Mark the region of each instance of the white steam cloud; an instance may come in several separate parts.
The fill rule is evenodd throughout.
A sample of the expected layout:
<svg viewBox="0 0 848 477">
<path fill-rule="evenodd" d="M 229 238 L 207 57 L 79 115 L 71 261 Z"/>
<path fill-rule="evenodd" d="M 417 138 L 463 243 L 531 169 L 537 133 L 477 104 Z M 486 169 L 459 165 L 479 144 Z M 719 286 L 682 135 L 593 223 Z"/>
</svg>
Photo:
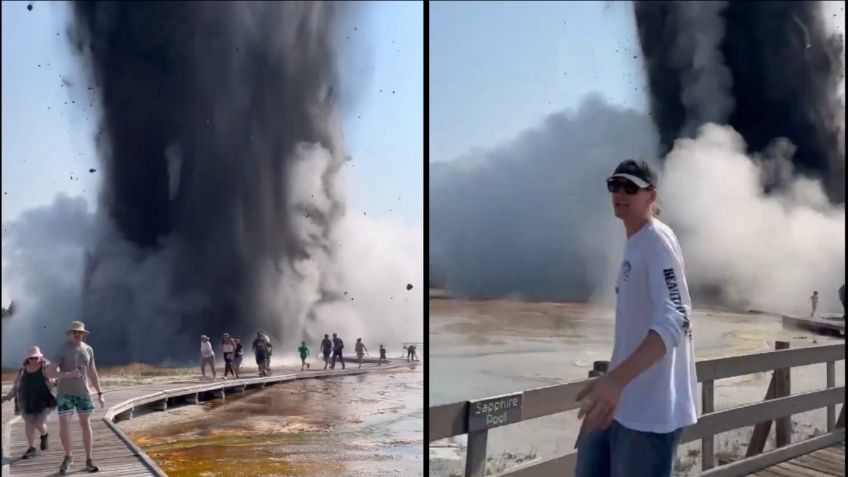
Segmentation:
<svg viewBox="0 0 848 477">
<path fill-rule="evenodd" d="M 169 279 L 169 255 L 182 245 L 164 240 L 158 252 L 150 253 L 123 239 L 103 216 L 91 210 L 84 199 L 59 195 L 51 205 L 23 212 L 17 221 L 4 224 L 2 254 L 3 301 L 16 300 L 16 313 L 3 322 L 3 365 L 17 365 L 26 347 L 38 344 L 48 355 L 65 339 L 64 331 L 71 320 L 86 320 L 86 305 L 112 311 L 111 323 L 121 323 L 121 327 L 92 330 L 98 338 L 121 341 L 128 357 L 135 356 L 157 336 L 183 333 L 175 328 L 179 315 L 199 313 L 210 306 L 203 294 L 188 292 L 176 297 Z M 310 258 L 294 262 L 294 270 L 269 258 L 262 283 L 256 284 L 267 312 L 279 317 L 279 326 L 266 330 L 283 345 L 282 352 L 302 340 L 313 341 L 322 334 L 336 332 L 348 342 L 360 336 L 369 348 L 382 343 L 391 349 L 403 341 L 422 341 L 423 238 L 421 228 L 404 225 L 390 219 L 346 215 L 339 220 L 330 243 L 323 242 L 309 214 L 328 214 L 333 202 L 325 194 L 344 196 L 345 190 L 340 174 L 327 174 L 330 152 L 318 146 L 302 144 L 292 165 L 291 208 L 299 212 L 293 226 L 310 243 Z M 324 305 L 319 290 L 329 283 L 333 289 L 346 290 L 343 300 L 329 300 Z M 188 337 L 185 346 L 193 349 L 197 343 Z M 315 316 L 310 319 L 306 312 L 314 307 Z M 323 186 L 329 176 L 335 181 Z"/>
<path fill-rule="evenodd" d="M 510 143 L 472 158 L 431 165 L 430 202 L 431 266 L 453 293 L 467 296 L 567 300 L 595 300 L 607 302 L 614 299 L 613 282 L 623 249 L 624 231 L 613 215 L 603 181 L 621 160 L 637 156 L 651 160 L 658 138 L 647 115 L 607 105 L 591 96 L 575 112 L 551 115 L 540 127 L 525 133 Z M 767 151 L 748 156 L 743 140 L 732 128 L 708 124 L 698 130 L 696 139 L 679 139 L 661 167 L 659 199 L 663 209 L 661 219 L 673 227 L 681 243 L 696 307 L 728 304 L 738 308 L 787 313 L 808 313 L 807 299 L 815 288 L 821 294 L 820 311 L 842 311 L 836 291 L 844 281 L 845 207 L 829 204 L 818 181 L 793 177 L 790 160 L 794 147 L 785 140 L 776 140 Z M 780 186 L 767 194 L 763 192 L 765 183 Z"/>
<path fill-rule="evenodd" d="M 725 300 L 738 306 L 775 312 L 802 313 L 810 311 L 806 301 L 814 289 L 820 292 L 822 310 L 839 311 L 841 307 L 836 291 L 844 281 L 845 235 L 845 207 L 830 205 L 820 183 L 809 179 L 792 176 L 790 159 L 794 148 L 785 141 L 776 142 L 763 156 L 753 157 L 746 156 L 744 139 L 730 127 L 708 124 L 701 127 L 696 139 L 679 139 L 667 157 L 660 192 L 661 199 L 665 204 L 662 218 L 674 227 L 684 250 L 689 283 L 713 283 L 721 285 Z M 775 171 L 781 169 L 781 189 L 767 196 L 763 191 L 763 182 L 773 183 Z"/>
</svg>

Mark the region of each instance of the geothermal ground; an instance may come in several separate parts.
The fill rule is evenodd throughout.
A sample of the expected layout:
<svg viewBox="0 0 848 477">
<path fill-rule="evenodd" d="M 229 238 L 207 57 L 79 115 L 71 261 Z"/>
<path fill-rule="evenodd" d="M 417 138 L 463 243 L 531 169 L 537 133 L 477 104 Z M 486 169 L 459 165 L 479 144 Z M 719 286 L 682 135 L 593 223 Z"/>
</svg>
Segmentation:
<svg viewBox="0 0 848 477">
<path fill-rule="evenodd" d="M 385 475 L 409 476 L 421 475 L 423 458 L 423 375 L 421 367 L 414 367 L 329 379 L 301 380 L 247 393 L 227 399 L 226 404 L 219 401 L 177 408 L 165 413 L 154 412 L 121 423 L 121 427 L 172 477 L 204 476 L 208 477 L 249 476 L 356 476 Z"/>
<path fill-rule="evenodd" d="M 613 336 L 613 312 L 577 303 L 527 303 L 515 301 L 471 301 L 440 298 L 430 299 L 430 334 L 428 362 L 430 369 L 429 405 L 479 398 L 586 378 L 594 360 L 607 360 L 611 357 Z M 780 317 L 774 315 L 696 310 L 692 321 L 698 360 L 773 349 L 775 340 L 790 341 L 792 348 L 832 342 L 843 343 L 845 339 L 783 328 Z M 576 410 L 493 430 L 489 434 L 489 467 L 497 471 L 536 459 L 547 459 L 572 452 L 579 427 Z M 719 410 L 763 400 L 771 376 L 764 373 L 716 381 L 715 408 Z M 446 476 L 463 475 L 465 436 L 431 443 L 429 451 L 429 475 Z M 716 454 L 719 459 L 741 457 L 750 438 L 751 428 L 720 434 L 716 439 Z M 825 366 L 821 365 L 792 368 L 792 393 L 825 388 Z M 793 416 L 793 441 L 825 432 L 825 413 L 823 409 Z M 679 448 L 678 476 L 696 475 L 700 467 L 700 440 Z M 837 386 L 844 383 L 844 360 L 836 365 Z M 774 447 L 773 430 L 769 446 Z"/>
</svg>

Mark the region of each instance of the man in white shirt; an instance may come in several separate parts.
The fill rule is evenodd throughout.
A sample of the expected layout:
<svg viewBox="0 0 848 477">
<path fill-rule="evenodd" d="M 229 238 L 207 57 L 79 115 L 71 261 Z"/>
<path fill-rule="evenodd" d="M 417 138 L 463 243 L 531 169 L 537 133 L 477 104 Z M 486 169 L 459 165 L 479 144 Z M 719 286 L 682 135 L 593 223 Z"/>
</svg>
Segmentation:
<svg viewBox="0 0 848 477">
<path fill-rule="evenodd" d="M 209 337 L 205 335 L 201 335 L 201 344 L 200 348 L 201 360 L 201 365 L 202 379 L 206 378 L 205 369 L 207 365 L 211 368 L 213 381 L 216 377 L 215 362 L 215 356 Z"/>
<path fill-rule="evenodd" d="M 628 160 L 621 163 L 607 181 L 615 215 L 623 221 L 627 237 L 624 259 L 618 275 L 614 349 L 609 373 L 597 379 L 577 396 L 582 405 L 578 416 L 583 419 L 581 435 L 578 440 L 577 477 L 672 477 L 677 444 L 683 429 L 697 422 L 696 397 L 697 384 L 691 323 L 691 306 L 681 248 L 672 230 L 655 218 L 659 210 L 656 204 L 656 176 L 645 161 Z"/>
</svg>

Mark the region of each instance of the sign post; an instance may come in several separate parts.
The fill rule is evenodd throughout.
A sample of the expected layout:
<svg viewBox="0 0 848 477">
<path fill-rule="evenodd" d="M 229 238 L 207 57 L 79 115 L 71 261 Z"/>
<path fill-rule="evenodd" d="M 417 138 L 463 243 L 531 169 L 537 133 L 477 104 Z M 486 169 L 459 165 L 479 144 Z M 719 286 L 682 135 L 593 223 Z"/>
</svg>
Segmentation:
<svg viewBox="0 0 848 477">
<path fill-rule="evenodd" d="M 518 393 L 475 401 L 469 401 L 468 412 L 468 438 L 466 458 L 466 477 L 484 477 L 486 470 L 486 452 L 488 432 L 489 429 L 522 421 L 523 393 Z"/>
</svg>

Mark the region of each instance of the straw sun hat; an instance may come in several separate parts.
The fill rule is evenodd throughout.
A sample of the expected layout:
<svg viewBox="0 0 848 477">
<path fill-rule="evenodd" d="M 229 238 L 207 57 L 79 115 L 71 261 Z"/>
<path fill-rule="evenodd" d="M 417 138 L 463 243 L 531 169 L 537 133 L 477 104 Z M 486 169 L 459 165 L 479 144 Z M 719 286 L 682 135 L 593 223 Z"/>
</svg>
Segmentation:
<svg viewBox="0 0 848 477">
<path fill-rule="evenodd" d="M 84 323 L 83 323 L 79 321 L 73 321 L 70 325 L 69 329 L 67 330 L 69 333 L 75 331 L 80 331 L 86 334 L 87 334 L 91 333 L 89 331 L 85 329 Z"/>
</svg>

